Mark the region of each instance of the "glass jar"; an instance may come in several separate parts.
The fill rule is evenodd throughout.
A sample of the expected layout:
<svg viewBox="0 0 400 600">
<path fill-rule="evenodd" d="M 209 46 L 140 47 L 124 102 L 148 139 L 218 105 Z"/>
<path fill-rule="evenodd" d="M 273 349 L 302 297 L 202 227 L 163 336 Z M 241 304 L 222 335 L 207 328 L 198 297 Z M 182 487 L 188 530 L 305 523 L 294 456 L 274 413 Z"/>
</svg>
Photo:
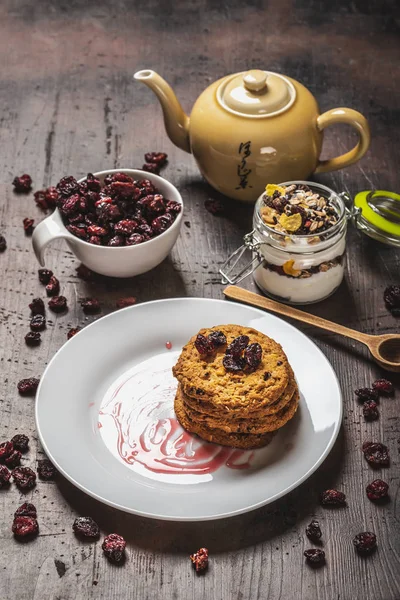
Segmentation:
<svg viewBox="0 0 400 600">
<path fill-rule="evenodd" d="M 336 208 L 338 220 L 333 226 L 319 234 L 298 235 L 279 232 L 268 226 L 263 220 L 260 213 L 263 203 L 263 194 L 256 202 L 253 218 L 253 230 L 245 236 L 243 246 L 234 252 L 220 270 L 225 283 L 237 283 L 252 272 L 256 283 L 266 295 L 290 304 L 306 304 L 318 302 L 326 298 L 336 291 L 343 279 L 345 264 L 347 217 L 345 204 L 341 196 L 326 186 L 312 182 L 302 181 L 290 181 L 278 185 L 284 186 L 304 184 L 308 186 L 311 190 L 329 201 Z M 253 253 L 250 262 L 233 277 L 232 271 L 238 267 L 247 250 Z"/>
</svg>

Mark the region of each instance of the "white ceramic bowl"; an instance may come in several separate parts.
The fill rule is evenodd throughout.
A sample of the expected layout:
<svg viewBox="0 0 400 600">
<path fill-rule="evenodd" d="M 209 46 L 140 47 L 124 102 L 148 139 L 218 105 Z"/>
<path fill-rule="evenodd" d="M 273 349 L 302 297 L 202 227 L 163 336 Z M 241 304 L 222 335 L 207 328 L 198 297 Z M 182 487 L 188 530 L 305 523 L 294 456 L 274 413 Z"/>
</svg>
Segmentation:
<svg viewBox="0 0 400 600">
<path fill-rule="evenodd" d="M 178 237 L 182 222 L 183 202 L 179 191 L 167 180 L 157 175 L 140 170 L 132 169 L 115 169 L 98 172 L 94 174 L 102 182 L 108 174 L 122 172 L 136 179 L 149 179 L 166 199 L 178 202 L 182 205 L 182 209 L 171 227 L 160 235 L 150 240 L 134 246 L 115 247 L 99 246 L 84 241 L 71 234 L 64 225 L 58 209 L 35 227 L 32 238 L 33 249 L 40 264 L 45 266 L 44 255 L 46 247 L 53 241 L 60 238 L 65 239 L 70 249 L 81 262 L 93 271 L 103 275 L 123 278 L 130 277 L 144 273 L 152 269 L 164 260 L 173 247 Z M 85 178 L 82 178 L 79 183 L 83 182 Z"/>
</svg>

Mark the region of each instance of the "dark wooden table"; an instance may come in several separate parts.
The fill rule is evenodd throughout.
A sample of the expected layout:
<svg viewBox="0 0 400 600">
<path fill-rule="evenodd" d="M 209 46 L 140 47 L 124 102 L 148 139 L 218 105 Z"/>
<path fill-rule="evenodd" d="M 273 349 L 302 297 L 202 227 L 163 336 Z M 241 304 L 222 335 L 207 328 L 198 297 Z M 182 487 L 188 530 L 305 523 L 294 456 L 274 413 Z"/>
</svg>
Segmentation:
<svg viewBox="0 0 400 600">
<path fill-rule="evenodd" d="M 400 80 L 399 15 L 395 1 L 364 0 L 325 2 L 320 0 L 184 1 L 49 1 L 18 0 L 1 3 L 0 12 L 1 83 L 0 96 L 1 233 L 7 237 L 8 249 L 1 255 L 0 356 L 2 370 L 0 404 L 0 442 L 21 431 L 31 436 L 31 449 L 23 464 L 34 466 L 43 455 L 35 431 L 33 399 L 19 397 L 15 385 L 20 378 L 40 375 L 72 326 L 88 324 L 77 300 L 88 294 L 101 298 L 104 314 L 114 310 L 117 297 L 134 294 L 140 302 L 176 296 L 222 297 L 218 267 L 250 228 L 252 207 L 228 204 L 227 215 L 217 218 L 205 211 L 204 200 L 215 195 L 200 178 L 192 157 L 173 147 L 165 135 L 159 104 L 149 90 L 131 80 L 138 68 L 154 68 L 173 85 L 187 111 L 204 87 L 216 78 L 251 67 L 273 69 L 298 79 L 317 95 L 322 110 L 342 105 L 357 108 L 369 118 L 372 132 L 371 150 L 358 165 L 319 179 L 333 188 L 351 193 L 372 188 L 400 190 L 399 168 Z M 304 485 L 276 503 L 237 518 L 198 524 L 178 524 L 141 519 L 101 505 L 60 478 L 57 483 L 39 482 L 35 490 L 23 497 L 14 486 L 0 492 L 0 600 L 149 599 L 280 600 L 398 600 L 400 596 L 399 468 L 400 402 L 399 377 L 396 397 L 382 402 L 381 419 L 367 424 L 353 396 L 353 389 L 367 385 L 381 373 L 362 349 L 351 342 L 302 326 L 328 357 L 339 375 L 344 394 L 344 421 L 339 439 L 324 465 Z M 151 273 L 129 280 L 98 279 L 87 283 L 76 277 L 77 262 L 63 243 L 53 245 L 47 256 L 69 301 L 69 315 L 51 319 L 40 349 L 29 349 L 22 340 L 28 329 L 28 301 L 42 293 L 29 237 L 23 236 L 22 217 L 33 216 L 38 222 L 43 216 L 30 196 L 14 196 L 11 185 L 14 174 L 31 173 L 35 189 L 55 183 L 66 174 L 77 176 L 108 168 L 141 166 L 145 150 L 165 150 L 171 159 L 165 175 L 183 192 L 186 225 L 171 256 Z M 369 333 L 397 331 L 398 322 L 386 311 L 381 294 L 386 285 L 399 282 L 400 252 L 349 231 L 347 280 L 332 298 L 309 309 L 315 313 Z M 118 531 L 128 539 L 128 561 L 122 569 L 110 566 L 102 555 L 100 544 L 81 544 L 70 529 L 76 515 L 92 514 L 104 531 Z M 389 445 L 393 465 L 381 474 L 390 484 L 390 503 L 376 507 L 366 498 L 365 485 L 377 476 L 362 458 L 361 443 L 373 438 Z M 31 500 L 38 506 L 41 532 L 36 541 L 23 545 L 14 541 L 10 529 L 14 509 L 24 500 Z M 303 551 L 310 545 L 303 532 L 312 515 L 322 521 L 327 567 L 314 572 L 304 564 Z M 352 543 L 354 533 L 374 529 L 380 549 L 366 560 L 356 555 Z M 328 511 L 318 506 L 319 491 L 336 486 L 347 492 L 347 509 Z M 353 133 L 344 127 L 327 131 L 325 155 L 342 152 L 354 143 Z M 187 555 L 203 544 L 211 550 L 211 566 L 205 577 L 196 577 Z M 250 277 L 244 285 L 254 290 Z"/>
</svg>

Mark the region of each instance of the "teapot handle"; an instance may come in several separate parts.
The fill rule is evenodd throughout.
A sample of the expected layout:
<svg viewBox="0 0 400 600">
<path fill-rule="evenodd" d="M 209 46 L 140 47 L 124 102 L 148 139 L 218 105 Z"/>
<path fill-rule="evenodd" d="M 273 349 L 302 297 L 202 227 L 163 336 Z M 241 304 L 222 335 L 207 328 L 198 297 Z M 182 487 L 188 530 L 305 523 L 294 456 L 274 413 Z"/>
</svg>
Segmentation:
<svg viewBox="0 0 400 600">
<path fill-rule="evenodd" d="M 361 159 L 368 149 L 370 142 L 370 132 L 368 123 L 365 117 L 360 112 L 348 108 L 342 107 L 340 108 L 332 109 L 320 115 L 317 119 L 317 126 L 320 131 L 324 130 L 328 126 L 338 123 L 343 123 L 348 124 L 355 128 L 359 136 L 359 140 L 356 146 L 346 153 L 331 159 L 319 161 L 314 173 L 320 173 L 332 171 L 340 169 L 350 165 Z"/>
</svg>

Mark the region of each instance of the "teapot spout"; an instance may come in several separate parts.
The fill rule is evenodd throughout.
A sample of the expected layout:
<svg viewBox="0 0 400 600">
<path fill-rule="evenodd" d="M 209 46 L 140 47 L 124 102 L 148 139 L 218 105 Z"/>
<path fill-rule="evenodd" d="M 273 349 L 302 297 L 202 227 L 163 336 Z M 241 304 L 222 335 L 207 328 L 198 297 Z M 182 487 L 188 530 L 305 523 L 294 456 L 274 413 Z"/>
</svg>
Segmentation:
<svg viewBox="0 0 400 600">
<path fill-rule="evenodd" d="M 189 137 L 189 118 L 183 110 L 181 105 L 169 84 L 154 71 L 146 69 L 138 71 L 134 75 L 134 79 L 142 82 L 150 88 L 157 96 L 162 107 L 164 117 L 164 121 L 167 133 L 170 139 L 176 146 L 189 153 L 191 153 Z"/>
</svg>

